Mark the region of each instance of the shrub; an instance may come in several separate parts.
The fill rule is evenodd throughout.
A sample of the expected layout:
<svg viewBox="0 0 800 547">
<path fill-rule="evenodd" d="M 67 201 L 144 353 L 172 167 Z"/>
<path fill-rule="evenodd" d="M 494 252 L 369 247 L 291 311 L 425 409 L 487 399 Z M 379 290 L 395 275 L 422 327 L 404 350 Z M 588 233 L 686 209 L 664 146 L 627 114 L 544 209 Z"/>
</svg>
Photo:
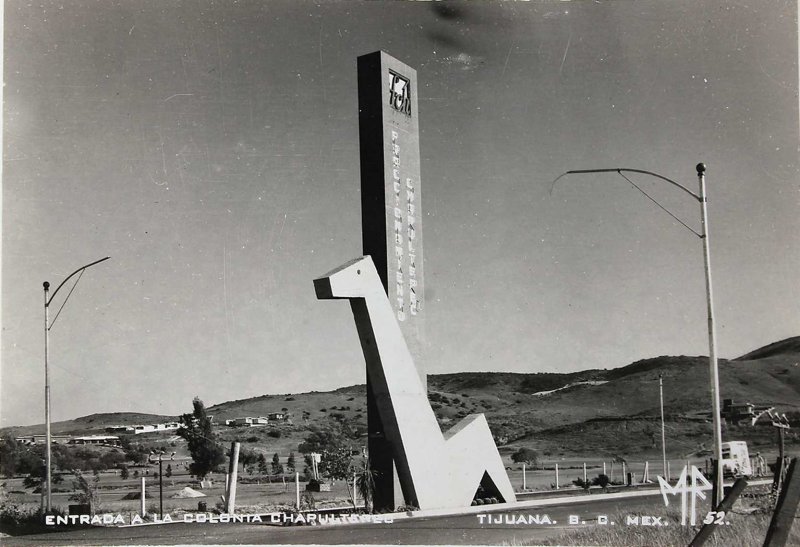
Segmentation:
<svg viewBox="0 0 800 547">
<path fill-rule="evenodd" d="M 525 463 L 529 465 L 535 466 L 538 462 L 538 454 L 535 450 L 528 448 L 524 447 L 519 449 L 511 455 L 511 458 L 514 463 Z"/>
<path fill-rule="evenodd" d="M 159 503 L 155 502 L 147 504 L 146 508 L 146 512 L 148 516 L 159 515 L 160 513 L 160 507 Z"/>
<path fill-rule="evenodd" d="M 581 478 L 576 478 L 578 479 L 572 480 L 573 484 L 577 486 L 586 490 L 589 490 L 591 483 L 589 480 L 585 481 Z"/>
<path fill-rule="evenodd" d="M 282 435 L 281 431 L 276 429 L 272 429 L 266 434 L 270 437 L 275 438 L 280 438 Z"/>
<path fill-rule="evenodd" d="M 604 490 L 606 490 L 610 482 L 610 480 L 608 476 L 604 474 L 600 474 L 592 480 L 592 484 L 600 487 Z"/>
<path fill-rule="evenodd" d="M 311 493 L 307 491 L 302 494 L 300 500 L 300 509 L 306 509 L 311 511 L 315 510 L 316 506 L 316 502 L 314 497 Z M 317 482 L 312 479 L 311 483 L 312 482 Z"/>
<path fill-rule="evenodd" d="M 2 503 L 0 506 L 0 531 L 14 535 L 29 533 L 34 533 L 45 529 L 52 530 L 55 526 L 46 526 L 44 523 L 43 515 L 39 506 L 10 503 Z M 63 516 L 66 514 L 62 509 L 53 506 L 51 513 L 57 516 Z"/>
</svg>

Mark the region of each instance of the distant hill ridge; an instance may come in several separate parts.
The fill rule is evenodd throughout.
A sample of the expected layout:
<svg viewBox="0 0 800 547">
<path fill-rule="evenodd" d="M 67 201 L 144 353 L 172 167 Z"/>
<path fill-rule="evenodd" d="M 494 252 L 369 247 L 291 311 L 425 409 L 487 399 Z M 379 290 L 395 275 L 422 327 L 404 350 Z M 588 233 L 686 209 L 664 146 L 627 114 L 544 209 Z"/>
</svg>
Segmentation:
<svg viewBox="0 0 800 547">
<path fill-rule="evenodd" d="M 800 336 L 796 336 L 767 345 L 735 359 L 735 361 L 754 360 L 783 355 L 794 354 L 800 354 Z"/>
<path fill-rule="evenodd" d="M 535 431 L 600 418 L 650 415 L 658 412 L 658 375 L 663 375 L 665 403 L 668 412 L 683 413 L 708 410 L 708 358 L 703 356 L 662 356 L 640 360 L 621 368 L 563 373 L 470 372 L 428 375 L 428 385 L 432 405 L 443 425 L 473 412 L 485 413 L 495 431 Z M 773 343 L 731 360 L 720 359 L 721 396 L 739 401 L 775 405 L 784 410 L 800 409 L 800 335 Z M 217 404 L 207 408 L 218 424 L 235 417 L 266 415 L 270 412 L 284 411 L 293 416 L 295 423 L 304 425 L 323 424 L 335 413 L 344 415 L 355 423 L 365 420 L 365 384 L 359 384 L 325 392 L 265 395 Z M 173 421 L 178 417 L 132 412 L 100 413 L 53 424 L 54 433 L 98 431 L 111 425 L 145 424 Z M 3 432 L 22 435 L 39 433 L 45 428 L 38 426 L 4 428 Z M 191 407 L 191 401 L 186 401 L 187 413 Z M 541 392 L 552 392 L 539 396 L 533 395 Z"/>
<path fill-rule="evenodd" d="M 133 412 L 118 412 L 114 413 L 97 413 L 75 419 L 75 423 L 83 423 L 87 424 L 112 422 L 119 425 L 126 425 L 159 423 L 165 421 L 174 421 L 176 417 L 172 416 L 158 415 Z"/>
</svg>

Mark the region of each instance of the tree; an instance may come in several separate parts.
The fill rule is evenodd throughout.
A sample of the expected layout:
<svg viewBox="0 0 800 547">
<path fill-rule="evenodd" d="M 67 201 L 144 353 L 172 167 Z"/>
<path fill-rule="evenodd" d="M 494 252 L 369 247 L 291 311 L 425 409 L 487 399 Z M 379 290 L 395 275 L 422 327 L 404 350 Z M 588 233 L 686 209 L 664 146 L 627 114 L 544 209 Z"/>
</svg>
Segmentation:
<svg viewBox="0 0 800 547">
<path fill-rule="evenodd" d="M 132 445 L 128 439 L 126 442 L 121 444 L 126 458 L 136 464 L 143 464 L 147 461 L 149 453 L 145 447 L 138 443 L 136 445 Z"/>
<path fill-rule="evenodd" d="M 172 476 L 173 472 L 171 465 L 169 463 L 165 471 L 165 478 L 166 476 L 168 478 Z"/>
<path fill-rule="evenodd" d="M 36 489 L 40 488 L 45 478 L 46 474 L 46 468 L 43 461 L 38 467 L 30 472 L 27 477 L 24 478 L 23 482 L 23 486 L 27 488 L 32 488 Z"/>
<path fill-rule="evenodd" d="M 259 458 L 259 453 L 254 450 L 245 448 L 240 450 L 239 457 L 239 462 L 242 466 L 243 472 L 248 471 L 251 475 L 253 471 L 253 466 L 257 465 Z M 230 449 L 228 452 L 230 453 Z"/>
<path fill-rule="evenodd" d="M 197 396 L 193 400 L 193 412 L 189 414 L 183 414 L 180 418 L 181 426 L 177 433 L 186 440 L 190 454 L 193 460 L 189 467 L 190 473 L 201 480 L 225 461 L 225 452 L 218 442 L 212 428 L 211 420 L 208 416 L 203 402 Z"/>
<path fill-rule="evenodd" d="M 15 475 L 37 473 L 43 465 L 44 457 L 44 447 L 40 445 L 31 447 L 18 442 L 10 434 L 5 434 L 0 442 L 0 473 L 7 477 L 10 477 Z"/>
<path fill-rule="evenodd" d="M 122 452 L 114 451 L 103 453 L 100 459 L 101 467 L 107 469 L 114 468 L 125 461 L 125 457 Z"/>
<path fill-rule="evenodd" d="M 347 479 L 350 474 L 351 457 L 350 442 L 345 429 L 342 424 L 335 422 L 330 424 L 325 428 L 312 428 L 311 432 L 302 443 L 298 446 L 298 450 L 305 455 L 306 464 L 311 467 L 310 453 L 321 453 L 321 460 L 317 467 L 321 476 L 326 476 L 332 479 Z"/>
<path fill-rule="evenodd" d="M 347 481 L 351 474 L 351 463 L 352 461 L 350 449 L 345 447 L 339 447 L 332 449 L 326 449 L 321 452 L 321 460 L 318 466 L 320 474 L 335 480 L 342 480 Z"/>
<path fill-rule="evenodd" d="M 371 468 L 368 456 L 363 461 L 363 465 L 355 470 L 356 474 L 356 488 L 364 502 L 366 513 L 372 513 L 372 504 L 375 487 L 375 482 L 378 472 Z"/>
<path fill-rule="evenodd" d="M 334 422 L 323 428 L 312 426 L 309 435 L 298 446 L 298 451 L 304 454 L 319 453 L 326 449 L 334 450 L 343 446 L 348 445 L 348 439 L 344 432 L 342 424 Z"/>
<path fill-rule="evenodd" d="M 99 473 L 95 472 L 91 483 L 85 478 L 81 472 L 77 470 L 73 470 L 76 479 L 73 483 L 73 487 L 77 492 L 69 496 L 69 500 L 74 501 L 80 504 L 85 504 L 90 506 L 90 513 L 94 516 L 99 502 Z"/>
<path fill-rule="evenodd" d="M 280 461 L 278 453 L 274 453 L 272 460 L 272 473 L 275 474 L 282 474 L 284 471 L 283 467 L 280 463 Z"/>
<path fill-rule="evenodd" d="M 290 452 L 286 465 L 289 471 L 293 473 L 296 471 L 295 455 L 294 452 Z"/>
<path fill-rule="evenodd" d="M 265 455 L 263 453 L 259 453 L 258 460 L 258 472 L 262 475 L 266 475 L 269 473 L 269 469 Z"/>
<path fill-rule="evenodd" d="M 514 463 L 524 463 L 531 466 L 535 467 L 538 462 L 538 452 L 532 449 L 528 448 L 520 448 L 510 456 Z"/>
<path fill-rule="evenodd" d="M 21 449 L 21 444 L 16 441 L 11 435 L 5 434 L 0 442 L 0 473 L 7 477 L 13 477 L 17 472 L 17 466 L 19 462 Z"/>
<path fill-rule="evenodd" d="M 120 475 L 122 479 L 122 480 L 126 480 L 129 478 L 130 474 L 129 469 L 127 465 L 121 465 L 120 468 Z"/>
<path fill-rule="evenodd" d="M 643 434 L 649 439 L 651 444 L 651 448 L 657 448 L 656 435 L 656 431 L 651 425 L 647 424 L 643 430 Z"/>
</svg>

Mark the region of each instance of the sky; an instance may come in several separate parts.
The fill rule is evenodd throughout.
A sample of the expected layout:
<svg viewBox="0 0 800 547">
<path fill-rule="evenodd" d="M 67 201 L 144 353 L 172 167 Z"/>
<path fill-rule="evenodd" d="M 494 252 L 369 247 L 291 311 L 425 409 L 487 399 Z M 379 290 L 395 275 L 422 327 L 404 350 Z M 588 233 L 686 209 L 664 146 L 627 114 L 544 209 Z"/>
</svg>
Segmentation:
<svg viewBox="0 0 800 547">
<path fill-rule="evenodd" d="M 706 162 L 712 273 L 719 356 L 729 358 L 800 333 L 798 286 L 800 220 L 797 2 L 683 1 L 394 2 L 49 0 L 4 3 L 1 426 L 44 422 L 44 280 L 57 287 L 74 269 L 105 256 L 112 258 L 85 271 L 49 334 L 53 421 L 101 412 L 135 411 L 172 415 L 189 411 L 196 395 L 208 405 L 267 394 L 326 390 L 364 382 L 364 362 L 347 302 L 316 300 L 313 279 L 361 254 L 356 57 L 381 49 L 417 70 L 424 252 L 425 368 L 429 374 L 469 371 L 558 372 L 617 367 L 658 355 L 708 355 L 702 241 L 615 174 L 556 177 L 568 170 L 625 167 L 654 171 L 697 191 L 696 163 Z M 650 176 L 631 179 L 696 231 L 701 230 L 698 202 Z M 68 282 L 52 302 L 51 319 L 72 285 Z"/>
</svg>

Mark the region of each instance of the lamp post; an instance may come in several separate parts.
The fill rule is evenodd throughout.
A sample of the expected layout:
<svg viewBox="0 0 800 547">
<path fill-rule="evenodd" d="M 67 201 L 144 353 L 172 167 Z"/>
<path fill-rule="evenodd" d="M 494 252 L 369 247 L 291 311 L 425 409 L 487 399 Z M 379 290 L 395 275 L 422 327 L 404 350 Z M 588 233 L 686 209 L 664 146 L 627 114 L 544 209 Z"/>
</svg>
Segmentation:
<svg viewBox="0 0 800 547">
<path fill-rule="evenodd" d="M 614 172 L 620 175 L 655 204 L 683 225 L 703 241 L 703 249 L 706 285 L 710 383 L 714 437 L 714 450 L 716 462 L 714 472 L 713 507 L 722 501 L 723 483 L 721 460 L 721 446 L 722 442 L 720 413 L 719 381 L 713 306 L 713 298 L 708 230 L 707 199 L 706 194 L 705 177 L 706 165 L 700 162 L 696 167 L 699 185 L 699 195 L 693 192 L 684 186 L 668 178 L 650 171 L 626 168 L 573 170 L 565 172 L 556 179 L 553 184 L 562 177 L 571 174 L 580 174 Z M 700 203 L 701 215 L 701 229 L 699 233 L 684 223 L 622 173 L 624 172 L 649 175 L 671 184 L 694 198 Z"/>
<path fill-rule="evenodd" d="M 87 268 L 109 259 L 111 257 L 105 257 L 101 259 L 88 264 L 76 270 L 63 280 L 59 286 L 53 292 L 51 296 L 49 293 L 50 283 L 46 281 L 43 283 L 44 293 L 44 338 L 45 360 L 44 364 L 45 382 L 45 408 L 46 440 L 45 458 L 46 476 L 45 495 L 46 512 L 50 513 L 52 509 L 51 487 L 52 479 L 51 465 L 52 461 L 51 444 L 50 388 L 49 375 L 49 332 L 78 282 L 83 273 Z M 61 287 L 76 274 L 80 274 L 54 319 L 51 325 L 49 318 L 49 307 Z"/>
</svg>

